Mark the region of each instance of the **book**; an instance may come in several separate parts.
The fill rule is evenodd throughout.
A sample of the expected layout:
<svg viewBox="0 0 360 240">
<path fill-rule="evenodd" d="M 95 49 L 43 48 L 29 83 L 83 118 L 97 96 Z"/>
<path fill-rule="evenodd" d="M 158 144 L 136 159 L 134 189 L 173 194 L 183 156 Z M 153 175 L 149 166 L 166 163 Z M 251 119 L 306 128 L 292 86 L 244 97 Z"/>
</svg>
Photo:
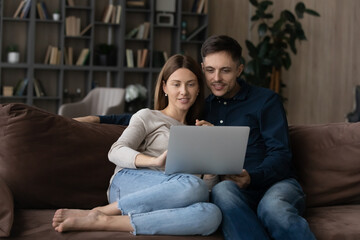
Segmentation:
<svg viewBox="0 0 360 240">
<path fill-rule="evenodd" d="M 131 68 L 134 67 L 134 63 L 133 50 L 131 49 L 126 49 L 126 53 L 127 67 Z"/>
<path fill-rule="evenodd" d="M 199 33 L 205 29 L 206 29 L 207 26 L 206 25 L 202 25 L 200 26 L 194 30 L 187 36 L 186 41 L 189 41 L 194 39 Z"/>
<path fill-rule="evenodd" d="M 50 15 L 47 9 L 47 7 L 45 3 L 46 2 L 41 1 L 43 2 L 40 2 L 40 4 L 44 17 L 44 19 L 50 19 Z"/>
<path fill-rule="evenodd" d="M 88 57 L 90 51 L 89 48 L 83 48 L 76 62 L 77 67 L 78 66 L 80 66 L 84 65 Z"/>
<path fill-rule="evenodd" d="M 84 28 L 80 33 L 81 36 L 85 34 L 92 26 L 92 24 L 90 24 Z"/>
<path fill-rule="evenodd" d="M 37 12 L 40 19 L 43 20 L 45 19 L 43 11 L 41 5 L 40 1 L 36 6 L 37 6 Z"/>
<path fill-rule="evenodd" d="M 15 96 L 21 96 L 25 95 L 27 86 L 28 84 L 28 78 L 25 78 L 21 80 L 20 81 L 18 84 L 18 85 L 15 90 Z"/>
<path fill-rule="evenodd" d="M 56 65 L 58 61 L 58 48 L 53 46 L 51 50 L 49 63 L 52 65 Z"/>
<path fill-rule="evenodd" d="M 26 2 L 26 0 L 22 0 L 19 4 L 18 7 L 15 12 L 13 16 L 13 18 L 17 18 L 18 17 Z"/>
<path fill-rule="evenodd" d="M 51 44 L 50 46 L 49 44 L 45 55 L 44 64 L 49 64 L 50 56 L 52 48 Z"/>
<path fill-rule="evenodd" d="M 109 4 L 107 7 L 105 12 L 104 13 L 102 20 L 102 22 L 106 23 L 110 23 L 108 22 L 110 21 L 114 6 L 113 4 Z"/>
<path fill-rule="evenodd" d="M 202 13 L 204 7 L 205 1 L 206 0 L 199 0 L 196 12 L 197 13 L 199 14 Z"/>
<path fill-rule="evenodd" d="M 148 49 L 144 48 L 143 50 L 142 48 L 141 57 L 140 66 L 141 68 L 145 67 L 147 63 L 148 53 Z"/>
<path fill-rule="evenodd" d="M 121 17 L 121 13 L 122 9 L 121 5 L 117 5 L 116 15 L 115 22 L 116 24 L 120 24 Z"/>
<path fill-rule="evenodd" d="M 145 0 L 128 0 L 126 1 L 127 7 L 145 7 Z"/>
<path fill-rule="evenodd" d="M 20 15 L 20 18 L 25 19 L 23 18 L 27 18 L 31 5 L 31 0 L 26 0 L 26 2 L 24 6 Z"/>
<path fill-rule="evenodd" d="M 135 27 L 137 28 L 134 28 L 131 30 L 126 34 L 126 38 L 131 38 L 135 37 L 135 36 L 139 30 L 139 27 Z"/>
<path fill-rule="evenodd" d="M 75 6 L 74 0 L 67 0 L 68 6 Z"/>
<path fill-rule="evenodd" d="M 148 39 L 149 36 L 150 22 L 145 22 L 143 23 L 144 27 L 144 30 L 142 39 Z"/>
</svg>

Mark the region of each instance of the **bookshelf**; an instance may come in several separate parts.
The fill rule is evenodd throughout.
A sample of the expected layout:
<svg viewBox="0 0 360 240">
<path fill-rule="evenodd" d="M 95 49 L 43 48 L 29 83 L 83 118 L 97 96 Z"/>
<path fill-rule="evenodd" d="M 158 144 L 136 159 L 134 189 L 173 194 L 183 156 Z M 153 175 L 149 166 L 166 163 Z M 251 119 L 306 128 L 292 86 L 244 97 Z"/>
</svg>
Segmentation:
<svg viewBox="0 0 360 240">
<path fill-rule="evenodd" d="M 156 0 L 146 0 L 143 6 L 130 6 L 127 0 L 30 0 L 0 0 L 0 99 L 0 103 L 21 102 L 39 107 L 56 114 L 61 104 L 81 100 L 93 88 L 98 86 L 107 87 L 125 87 L 131 84 L 140 84 L 148 88 L 148 97 L 143 107 L 152 107 L 153 92 L 156 79 L 165 58 L 177 53 L 189 54 L 200 61 L 200 45 L 207 36 L 207 26 L 208 22 L 207 13 L 192 11 L 195 3 L 203 0 L 176 0 L 176 10 L 173 14 L 174 20 L 172 26 L 164 26 L 157 23 Z M 7 63 L 7 49 L 8 45 L 16 45 L 20 54 L 20 59 L 18 63 Z M 28 5 L 28 13 L 21 19 L 22 8 L 14 18 L 17 10 L 21 4 Z M 185 20 L 187 25 L 187 38 L 181 38 L 182 24 Z M 27 84 L 22 92 L 16 89 L 25 79 Z M 132 52 L 133 63 L 129 65 L 127 53 Z M 60 18 L 55 20 L 51 17 L 54 12 L 60 13 Z M 17 95 L 9 96 L 9 87 L 12 87 Z M 130 31 L 137 31 L 131 37 Z"/>
</svg>

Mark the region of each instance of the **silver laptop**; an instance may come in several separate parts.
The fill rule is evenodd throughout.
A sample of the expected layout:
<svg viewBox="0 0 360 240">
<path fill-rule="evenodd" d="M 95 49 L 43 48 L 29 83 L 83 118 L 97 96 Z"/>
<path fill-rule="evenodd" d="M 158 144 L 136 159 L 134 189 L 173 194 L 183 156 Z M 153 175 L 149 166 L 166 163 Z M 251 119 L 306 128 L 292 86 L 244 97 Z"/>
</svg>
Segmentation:
<svg viewBox="0 0 360 240">
<path fill-rule="evenodd" d="M 165 170 L 166 174 L 180 173 L 203 174 L 238 174 L 242 171 L 244 162 L 248 139 L 250 128 L 243 126 L 172 126 L 170 129 L 170 135 Z"/>
</svg>

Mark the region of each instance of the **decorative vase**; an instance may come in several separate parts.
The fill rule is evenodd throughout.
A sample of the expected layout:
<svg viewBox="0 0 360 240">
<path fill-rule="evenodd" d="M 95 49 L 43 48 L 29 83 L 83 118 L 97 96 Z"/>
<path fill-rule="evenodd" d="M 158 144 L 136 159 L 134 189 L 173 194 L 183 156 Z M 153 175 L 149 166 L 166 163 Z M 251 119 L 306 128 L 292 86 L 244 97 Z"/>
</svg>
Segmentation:
<svg viewBox="0 0 360 240">
<path fill-rule="evenodd" d="M 19 56 L 19 52 L 8 52 L 7 59 L 8 63 L 18 63 L 20 58 Z"/>
<path fill-rule="evenodd" d="M 53 16 L 53 20 L 55 21 L 59 21 L 60 19 L 60 14 L 58 13 L 53 13 L 52 16 Z"/>
</svg>

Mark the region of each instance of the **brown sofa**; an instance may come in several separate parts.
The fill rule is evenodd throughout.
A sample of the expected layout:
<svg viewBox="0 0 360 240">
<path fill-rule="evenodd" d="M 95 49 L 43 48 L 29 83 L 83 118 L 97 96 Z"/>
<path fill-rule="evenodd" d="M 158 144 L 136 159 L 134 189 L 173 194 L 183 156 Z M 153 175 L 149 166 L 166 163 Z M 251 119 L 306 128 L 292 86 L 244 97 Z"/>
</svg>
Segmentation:
<svg viewBox="0 0 360 240">
<path fill-rule="evenodd" d="M 2 104 L 0 108 L 0 238 L 9 239 L 145 239 L 223 239 L 219 232 L 207 237 L 195 236 L 134 236 L 129 233 L 109 232 L 80 232 L 58 233 L 53 230 L 50 222 L 56 208 L 90 208 L 107 203 L 105 193 L 115 166 L 106 159 L 108 150 L 121 134 L 125 127 L 114 125 L 81 123 L 22 104 Z M 307 207 L 306 218 L 318 239 L 360 239 L 360 123 L 341 123 L 312 126 L 290 126 L 290 133 L 295 163 L 300 177 L 300 181 L 307 195 Z"/>
</svg>

